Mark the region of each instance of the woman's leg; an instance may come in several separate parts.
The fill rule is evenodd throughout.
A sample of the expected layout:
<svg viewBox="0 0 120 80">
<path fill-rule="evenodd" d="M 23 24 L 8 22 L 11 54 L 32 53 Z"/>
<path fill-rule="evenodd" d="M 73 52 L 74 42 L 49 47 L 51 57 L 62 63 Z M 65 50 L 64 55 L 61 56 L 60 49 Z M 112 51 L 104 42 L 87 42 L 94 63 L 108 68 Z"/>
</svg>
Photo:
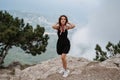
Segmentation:
<svg viewBox="0 0 120 80">
<path fill-rule="evenodd" d="M 67 68 L 67 65 L 66 56 L 65 52 L 64 54 L 63 52 L 61 56 L 63 67 L 66 71 Z"/>
<path fill-rule="evenodd" d="M 66 54 L 64 53 L 62 53 L 61 57 L 64 70 L 63 73 L 63 77 L 67 77 L 68 76 L 70 71 L 67 69 L 67 65 Z"/>
</svg>

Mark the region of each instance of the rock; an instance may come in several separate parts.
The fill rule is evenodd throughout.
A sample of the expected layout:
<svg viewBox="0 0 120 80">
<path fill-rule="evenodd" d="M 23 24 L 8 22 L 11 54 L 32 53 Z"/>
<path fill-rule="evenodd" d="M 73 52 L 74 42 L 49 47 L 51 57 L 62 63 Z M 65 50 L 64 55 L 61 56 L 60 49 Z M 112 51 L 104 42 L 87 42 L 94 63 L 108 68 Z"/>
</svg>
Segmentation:
<svg viewBox="0 0 120 80">
<path fill-rule="evenodd" d="M 0 80 L 10 80 L 10 79 L 12 76 L 12 71 L 7 69 L 0 69 Z"/>
<path fill-rule="evenodd" d="M 63 78 L 61 74 L 58 73 L 58 70 L 61 69 L 62 66 L 60 57 L 59 57 L 45 61 L 39 64 L 37 64 L 33 66 L 31 66 L 22 70 L 18 69 L 20 68 L 15 68 L 15 74 L 10 76 L 9 76 L 5 74 L 0 79 L 1 80 L 5 75 L 6 79 L 11 80 L 120 80 L 120 66 L 119 68 L 120 62 L 120 55 L 118 55 L 113 57 L 112 57 L 109 59 L 103 62 L 91 61 L 88 60 L 84 58 L 77 58 L 69 56 L 67 58 L 68 67 L 70 71 L 70 73 L 68 77 L 67 78 Z"/>
<path fill-rule="evenodd" d="M 111 68 L 116 68 L 120 67 L 120 55 L 118 55 L 120 54 L 116 55 L 100 63 L 100 65 L 108 68 L 108 67 Z"/>
</svg>

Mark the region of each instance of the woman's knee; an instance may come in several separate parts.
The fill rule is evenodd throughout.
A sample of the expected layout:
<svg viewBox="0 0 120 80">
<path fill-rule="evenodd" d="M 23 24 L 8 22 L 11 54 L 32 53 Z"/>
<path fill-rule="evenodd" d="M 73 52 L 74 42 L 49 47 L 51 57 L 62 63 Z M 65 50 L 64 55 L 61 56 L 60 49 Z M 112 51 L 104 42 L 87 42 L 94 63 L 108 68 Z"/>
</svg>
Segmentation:
<svg viewBox="0 0 120 80">
<path fill-rule="evenodd" d="M 66 59 L 66 54 L 63 53 L 61 56 L 61 57 L 63 60 Z"/>
</svg>

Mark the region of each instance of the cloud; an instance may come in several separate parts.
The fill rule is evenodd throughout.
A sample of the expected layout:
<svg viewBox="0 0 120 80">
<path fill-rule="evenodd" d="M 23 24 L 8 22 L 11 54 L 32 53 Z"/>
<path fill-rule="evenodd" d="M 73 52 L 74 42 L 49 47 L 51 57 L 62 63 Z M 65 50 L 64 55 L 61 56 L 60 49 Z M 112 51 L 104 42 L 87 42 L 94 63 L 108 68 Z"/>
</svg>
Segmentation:
<svg viewBox="0 0 120 80">
<path fill-rule="evenodd" d="M 71 50 L 70 54 L 74 56 L 84 57 L 89 59 L 93 59 L 95 56 L 95 51 L 94 49 L 97 43 L 98 44 L 102 47 L 103 51 L 104 50 L 106 45 L 108 41 L 110 41 L 116 44 L 120 40 L 119 33 L 120 35 L 119 29 L 120 31 L 120 11 L 119 6 L 120 8 L 119 3 L 120 1 L 116 0 L 112 1 L 114 0 L 108 0 L 104 1 L 102 0 L 100 6 L 91 12 L 88 13 L 88 24 L 87 22 L 86 26 L 82 26 L 82 28 L 77 28 L 77 30 L 74 34 L 72 38 L 72 40 L 73 46 L 72 44 L 73 49 Z"/>
</svg>

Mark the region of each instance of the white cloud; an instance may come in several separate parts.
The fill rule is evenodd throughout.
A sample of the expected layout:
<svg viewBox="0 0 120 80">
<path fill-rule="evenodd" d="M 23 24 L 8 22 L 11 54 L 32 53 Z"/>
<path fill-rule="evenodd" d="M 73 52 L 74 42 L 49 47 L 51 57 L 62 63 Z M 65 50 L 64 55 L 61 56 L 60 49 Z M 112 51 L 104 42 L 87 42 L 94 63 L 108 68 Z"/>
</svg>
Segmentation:
<svg viewBox="0 0 120 80">
<path fill-rule="evenodd" d="M 120 24 L 120 8 L 119 10 L 120 4 L 119 6 L 120 1 L 118 0 L 110 0 L 104 1 L 102 0 L 101 3 L 100 7 L 94 10 L 91 10 L 94 12 L 89 12 L 88 15 L 88 22 L 87 26 L 86 26 L 81 29 L 77 28 L 78 29 L 75 33 L 72 38 L 73 42 L 72 40 L 73 46 L 72 44 L 73 49 L 71 51 L 71 55 L 76 56 L 84 57 L 89 59 L 93 59 L 91 58 L 95 57 L 95 51 L 94 49 L 97 43 L 98 44 L 103 48 L 101 49 L 104 49 L 108 41 L 110 41 L 114 43 L 118 43 L 118 42 L 120 39 L 119 35 L 120 33 L 120 26 L 119 28 Z M 82 51 L 85 50 L 87 51 Z"/>
</svg>

